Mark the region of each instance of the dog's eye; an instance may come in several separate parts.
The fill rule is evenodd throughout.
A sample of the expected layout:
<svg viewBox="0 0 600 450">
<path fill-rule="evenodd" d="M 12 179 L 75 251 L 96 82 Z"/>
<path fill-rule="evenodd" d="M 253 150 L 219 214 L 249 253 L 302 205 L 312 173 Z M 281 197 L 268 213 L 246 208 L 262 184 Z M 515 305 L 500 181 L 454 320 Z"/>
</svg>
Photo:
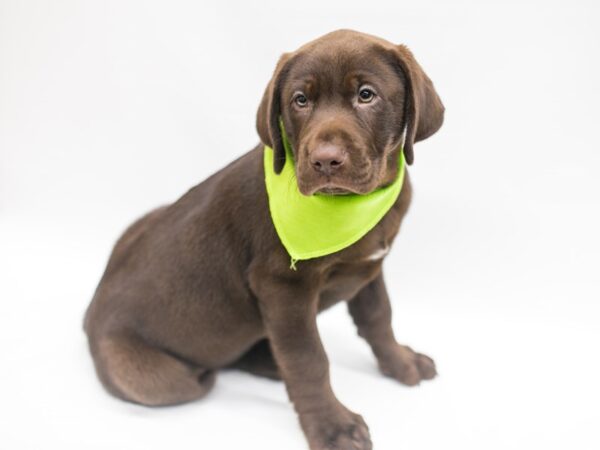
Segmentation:
<svg viewBox="0 0 600 450">
<path fill-rule="evenodd" d="M 375 95 L 374 91 L 368 88 L 361 88 L 359 92 L 359 101 L 362 103 L 368 103 L 372 101 L 375 96 Z"/>
<path fill-rule="evenodd" d="M 308 102 L 308 101 L 307 97 L 303 94 L 302 93 L 298 93 L 294 96 L 293 100 L 297 106 L 302 108 L 307 106 Z"/>
</svg>

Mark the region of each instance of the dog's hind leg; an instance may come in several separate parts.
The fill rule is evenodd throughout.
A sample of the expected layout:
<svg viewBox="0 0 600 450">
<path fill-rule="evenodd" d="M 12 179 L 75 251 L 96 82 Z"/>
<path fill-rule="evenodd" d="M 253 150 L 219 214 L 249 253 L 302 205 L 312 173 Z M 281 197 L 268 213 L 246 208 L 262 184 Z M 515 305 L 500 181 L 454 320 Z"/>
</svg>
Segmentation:
<svg viewBox="0 0 600 450">
<path fill-rule="evenodd" d="M 178 358 L 159 348 L 151 346 L 136 336 L 119 335 L 102 338 L 92 344 L 92 352 L 99 377 L 109 392 L 125 400 L 149 406 L 159 406 L 177 404 L 192 401 L 203 397 L 213 386 L 215 379 L 215 372 L 195 366 Z"/>
</svg>

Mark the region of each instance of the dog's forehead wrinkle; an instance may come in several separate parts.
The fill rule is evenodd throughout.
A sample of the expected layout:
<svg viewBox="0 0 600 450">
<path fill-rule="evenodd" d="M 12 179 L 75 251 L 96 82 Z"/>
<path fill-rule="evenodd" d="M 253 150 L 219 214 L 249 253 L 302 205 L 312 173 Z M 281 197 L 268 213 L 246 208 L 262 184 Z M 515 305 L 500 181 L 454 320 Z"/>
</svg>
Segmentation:
<svg viewBox="0 0 600 450">
<path fill-rule="evenodd" d="M 395 96 L 399 90 L 404 91 L 403 86 L 393 69 L 385 61 L 378 58 L 365 58 L 353 57 L 335 61 L 330 57 L 312 57 L 302 58 L 298 64 L 292 69 L 287 83 L 290 89 L 303 89 L 311 92 L 315 95 L 325 95 L 346 94 L 353 91 L 362 84 L 371 84 L 379 93 L 388 96 Z"/>
</svg>

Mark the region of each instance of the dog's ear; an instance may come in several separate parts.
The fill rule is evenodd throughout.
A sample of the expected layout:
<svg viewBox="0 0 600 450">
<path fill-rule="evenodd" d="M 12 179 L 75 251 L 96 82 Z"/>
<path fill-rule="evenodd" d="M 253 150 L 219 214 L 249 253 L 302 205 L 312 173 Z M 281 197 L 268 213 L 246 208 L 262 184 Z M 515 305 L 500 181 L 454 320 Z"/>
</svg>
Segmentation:
<svg viewBox="0 0 600 450">
<path fill-rule="evenodd" d="M 283 168 L 286 158 L 286 154 L 279 124 L 279 119 L 281 115 L 281 88 L 286 75 L 289 69 L 289 64 L 291 59 L 290 54 L 283 54 L 280 58 L 272 77 L 265 91 L 257 112 L 256 127 L 260 138 L 263 144 L 270 146 L 273 150 L 274 172 L 279 174 Z"/>
<path fill-rule="evenodd" d="M 395 57 L 406 79 L 407 89 L 405 112 L 406 135 L 404 145 L 404 151 L 406 162 L 411 165 L 414 160 L 413 144 L 427 138 L 432 135 L 442 126 L 445 109 L 431 81 L 417 62 L 411 52 L 405 46 L 401 45 L 394 48 Z"/>
</svg>

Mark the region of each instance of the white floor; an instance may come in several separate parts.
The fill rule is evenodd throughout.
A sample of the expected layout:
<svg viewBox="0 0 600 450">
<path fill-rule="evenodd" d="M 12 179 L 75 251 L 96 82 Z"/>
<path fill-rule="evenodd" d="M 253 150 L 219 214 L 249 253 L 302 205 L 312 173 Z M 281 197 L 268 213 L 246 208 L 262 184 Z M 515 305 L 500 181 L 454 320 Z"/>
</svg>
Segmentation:
<svg viewBox="0 0 600 450">
<path fill-rule="evenodd" d="M 600 336 L 597 302 L 559 303 L 551 292 L 542 290 L 545 302 L 497 302 L 493 291 L 477 303 L 455 298 L 453 287 L 428 281 L 426 275 L 412 281 L 394 275 L 406 265 L 397 249 L 387 270 L 391 294 L 394 299 L 395 325 L 399 339 L 435 357 L 441 376 L 416 388 L 407 388 L 379 375 L 367 346 L 357 336 L 343 305 L 323 314 L 319 325 L 331 362 L 334 389 L 341 400 L 364 416 L 370 427 L 375 447 L 380 450 L 449 448 L 488 449 L 575 448 L 579 450 L 599 448 L 598 418 L 600 366 L 596 353 Z M 0 285 L 0 338 L 3 342 L 1 448 L 37 449 L 41 448 L 84 449 L 124 448 L 145 450 L 170 448 L 253 449 L 305 449 L 305 443 L 282 384 L 235 372 L 221 373 L 214 390 L 204 401 L 172 408 L 150 409 L 121 402 L 105 393 L 96 379 L 81 328 L 82 315 L 104 263 L 112 237 L 90 227 L 67 228 L 63 225 L 40 230 L 33 221 L 5 220 L 0 229 L 0 269 L 4 281 Z M 424 299 L 418 290 L 432 296 Z"/>
</svg>

